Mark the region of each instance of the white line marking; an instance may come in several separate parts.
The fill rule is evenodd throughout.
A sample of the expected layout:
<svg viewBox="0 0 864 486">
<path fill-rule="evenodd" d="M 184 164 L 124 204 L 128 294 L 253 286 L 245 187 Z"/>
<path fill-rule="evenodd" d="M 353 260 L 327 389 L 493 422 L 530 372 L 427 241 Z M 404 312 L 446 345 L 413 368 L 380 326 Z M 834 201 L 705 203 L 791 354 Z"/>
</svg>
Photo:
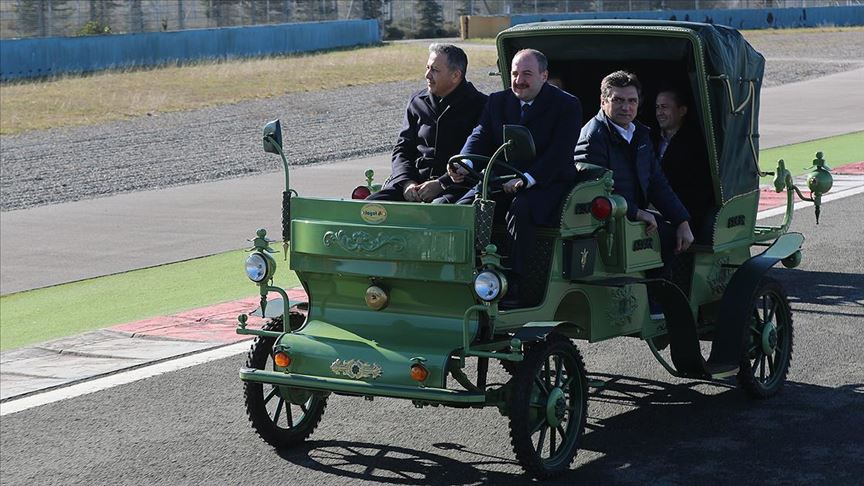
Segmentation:
<svg viewBox="0 0 864 486">
<path fill-rule="evenodd" d="M 250 341 L 245 341 L 184 357 L 159 363 L 93 380 L 50 391 L 13 400 L 0 404 L 0 416 L 3 416 L 47 404 L 96 392 L 174 371 L 220 359 L 233 356 L 247 351 L 250 345 Z"/>
<path fill-rule="evenodd" d="M 822 197 L 823 203 L 859 194 L 864 192 L 864 185 L 860 186 L 835 193 L 830 193 Z M 782 206 L 762 211 L 757 214 L 757 220 L 758 220 L 781 214 L 785 214 L 786 207 L 785 202 Z M 798 210 L 807 207 L 813 206 L 813 202 L 803 201 L 794 202 L 794 210 Z"/>
</svg>

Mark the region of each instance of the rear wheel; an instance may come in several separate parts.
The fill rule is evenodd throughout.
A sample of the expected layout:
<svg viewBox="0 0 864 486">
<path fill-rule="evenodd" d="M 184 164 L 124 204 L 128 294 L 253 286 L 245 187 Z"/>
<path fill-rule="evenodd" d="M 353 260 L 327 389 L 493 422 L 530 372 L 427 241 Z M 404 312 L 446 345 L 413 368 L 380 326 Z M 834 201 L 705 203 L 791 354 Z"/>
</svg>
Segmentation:
<svg viewBox="0 0 864 486">
<path fill-rule="evenodd" d="M 753 397 L 762 399 L 771 397 L 777 394 L 783 386 L 792 360 L 793 342 L 793 328 L 792 315 L 786 294 L 779 282 L 773 279 L 764 278 L 751 305 L 751 319 L 745 344 L 745 352 L 737 377 L 739 385 Z"/>
<path fill-rule="evenodd" d="M 545 341 L 533 344 L 525 354 L 525 360 L 518 366 L 511 381 L 511 391 L 508 401 L 511 442 L 517 459 L 527 472 L 537 478 L 549 478 L 560 474 L 568 469 L 578 450 L 579 441 L 584 431 L 587 414 L 587 382 L 585 368 L 581 355 L 573 344 L 566 338 L 552 334 Z"/>
<path fill-rule="evenodd" d="M 278 448 L 290 447 L 301 443 L 312 434 L 320 421 L 326 407 L 327 396 L 307 391 L 252 382 L 244 382 L 244 393 L 247 416 L 257 434 L 266 442 Z M 272 350 L 275 339 L 267 337 L 257 337 L 253 343 L 247 357 L 246 367 L 258 369 L 273 369 Z M 274 319 L 265 326 L 266 330 L 283 331 L 282 319 Z M 292 315 L 288 316 L 293 328 L 302 317 Z"/>
</svg>

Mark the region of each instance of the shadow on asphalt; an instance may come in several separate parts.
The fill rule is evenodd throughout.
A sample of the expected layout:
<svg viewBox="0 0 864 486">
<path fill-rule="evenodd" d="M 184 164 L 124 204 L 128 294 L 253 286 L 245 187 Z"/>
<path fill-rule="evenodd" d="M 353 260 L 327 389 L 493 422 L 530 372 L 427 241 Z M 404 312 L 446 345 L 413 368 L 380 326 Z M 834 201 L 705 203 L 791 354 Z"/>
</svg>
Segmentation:
<svg viewBox="0 0 864 486">
<path fill-rule="evenodd" d="M 816 312 L 823 314 L 860 317 L 864 314 L 864 275 L 849 273 L 807 271 L 795 269 L 779 269 L 770 274 L 783 283 L 794 312 Z M 816 305 L 828 307 L 817 310 L 802 308 L 802 305 Z"/>
<path fill-rule="evenodd" d="M 767 479 L 780 483 L 796 482 L 808 477 L 819 483 L 830 477 L 831 482 L 855 484 L 864 462 L 864 447 L 854 430 L 864 430 L 864 419 L 859 408 L 864 402 L 864 383 L 833 388 L 789 382 L 773 400 L 753 400 L 735 387 L 733 380 L 708 384 L 697 382 L 674 384 L 625 376 L 594 374 L 590 376 L 607 384 L 590 395 L 588 424 L 573 471 L 543 484 L 606 483 L 641 483 L 652 477 L 652 482 L 670 484 L 692 484 L 696 482 L 749 484 Z M 519 484 L 532 482 L 528 476 L 514 471 L 519 469 L 513 455 L 501 456 L 450 442 L 431 444 L 443 452 L 439 454 L 381 444 L 337 440 L 307 442 L 304 447 L 278 453 L 288 462 L 336 477 L 363 480 L 382 484 L 415 485 Z M 602 418 L 597 416 L 612 407 L 621 413 Z M 495 444 L 494 451 L 501 451 L 503 444 Z"/>
</svg>

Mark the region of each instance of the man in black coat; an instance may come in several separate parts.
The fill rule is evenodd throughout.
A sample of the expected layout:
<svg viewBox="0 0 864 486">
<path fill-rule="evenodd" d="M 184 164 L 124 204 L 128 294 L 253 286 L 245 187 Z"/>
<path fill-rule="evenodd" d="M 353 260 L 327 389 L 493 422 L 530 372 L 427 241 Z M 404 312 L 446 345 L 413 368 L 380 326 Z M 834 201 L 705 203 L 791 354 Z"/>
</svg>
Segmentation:
<svg viewBox="0 0 864 486">
<path fill-rule="evenodd" d="M 558 215 L 563 199 L 572 187 L 576 173 L 572 157 L 582 116 L 581 104 L 579 99 L 547 83 L 549 62 L 541 52 L 525 48 L 514 56 L 511 68 L 511 89 L 491 94 L 479 122 L 462 149 L 462 153 L 489 156 L 503 143 L 503 125 L 518 124 L 528 128 L 534 140 L 536 155 L 533 160 L 511 162 L 514 167 L 525 174 L 525 179 L 517 178 L 504 183 L 502 196 L 496 206 L 507 209 L 506 220 L 510 242 L 511 290 L 507 292 L 513 305 L 518 305 L 518 284 L 527 271 L 527 260 L 535 241 L 536 225 L 555 225 L 559 223 Z M 478 190 L 476 186 L 457 202 L 464 204 L 472 203 Z M 464 169 L 450 167 L 451 178 L 458 181 L 465 175 Z"/>
<path fill-rule="evenodd" d="M 627 217 L 632 221 L 641 221 L 647 224 L 647 233 L 651 234 L 659 228 L 664 262 L 668 263 L 671 254 L 685 251 L 694 240 L 689 223 L 690 215 L 672 189 L 662 171 L 654 152 L 648 127 L 635 120 L 641 94 L 641 85 L 634 74 L 623 71 L 617 71 L 605 77 L 601 83 L 601 108 L 597 115 L 582 128 L 574 157 L 575 162 L 585 162 L 611 169 L 613 173 L 615 193 L 624 197 L 627 202 Z M 661 214 L 646 209 L 651 203 Z"/>
<path fill-rule="evenodd" d="M 407 106 L 402 127 L 392 154 L 392 173 L 380 191 L 372 195 L 367 199 L 397 201 L 424 202 L 455 202 L 468 190 L 468 186 L 455 183 L 448 177 L 446 166 L 450 157 L 457 154 L 479 118 L 487 97 L 475 89 L 473 85 L 465 80 L 467 57 L 462 49 L 448 44 L 432 44 L 426 70 L 427 88 L 412 95 Z"/>
<path fill-rule="evenodd" d="M 697 124 L 688 118 L 689 107 L 683 92 L 673 88 L 661 90 L 656 97 L 655 112 L 660 130 L 652 134 L 655 149 L 663 171 L 671 186 L 691 216 L 691 227 L 697 240 L 704 239 L 710 232 L 710 228 L 705 228 L 705 223 L 714 204 L 714 194 L 706 144 Z"/>
</svg>

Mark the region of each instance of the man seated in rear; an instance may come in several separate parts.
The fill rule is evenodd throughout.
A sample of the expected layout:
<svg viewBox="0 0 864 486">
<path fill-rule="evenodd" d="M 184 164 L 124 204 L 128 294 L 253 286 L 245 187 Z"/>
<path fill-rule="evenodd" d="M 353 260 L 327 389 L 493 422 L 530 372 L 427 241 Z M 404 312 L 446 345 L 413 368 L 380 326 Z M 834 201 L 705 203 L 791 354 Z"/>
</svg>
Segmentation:
<svg viewBox="0 0 864 486">
<path fill-rule="evenodd" d="M 710 228 L 705 228 L 705 221 L 714 205 L 714 194 L 706 146 L 697 123 L 689 118 L 689 104 L 682 90 L 674 88 L 664 88 L 656 96 L 655 113 L 659 128 L 656 134 L 652 133 L 655 148 L 662 169 L 671 186 L 691 216 L 691 228 L 697 238 L 704 238 L 706 232 L 710 232 Z"/>
<path fill-rule="evenodd" d="M 627 215 L 629 220 L 645 222 L 649 236 L 659 229 L 664 264 L 668 264 L 673 255 L 687 250 L 694 239 L 689 225 L 690 215 L 669 184 L 654 153 L 648 127 L 635 120 L 641 95 L 641 85 L 635 74 L 618 70 L 606 76 L 601 83 L 601 108 L 597 115 L 582 128 L 574 157 L 575 162 L 585 162 L 611 169 L 614 175 L 614 192 L 624 197 L 628 204 Z M 652 205 L 660 212 L 647 209 Z"/>
</svg>

